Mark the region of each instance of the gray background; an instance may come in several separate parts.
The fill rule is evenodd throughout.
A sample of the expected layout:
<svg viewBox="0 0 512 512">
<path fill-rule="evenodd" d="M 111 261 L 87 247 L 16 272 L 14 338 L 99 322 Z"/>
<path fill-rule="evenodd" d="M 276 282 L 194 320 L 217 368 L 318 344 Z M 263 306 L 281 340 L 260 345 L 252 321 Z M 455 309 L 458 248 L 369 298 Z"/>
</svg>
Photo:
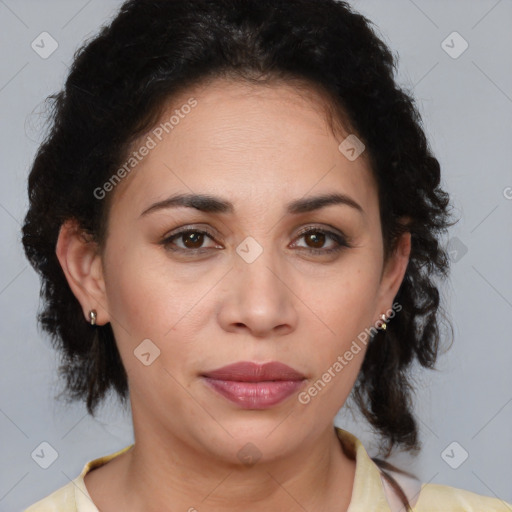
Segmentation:
<svg viewBox="0 0 512 512">
<path fill-rule="evenodd" d="M 509 321 L 512 313 L 512 169 L 512 62 L 511 1 L 358 0 L 351 3 L 376 24 L 382 37 L 399 56 L 399 83 L 415 93 L 432 148 L 443 168 L 443 185 L 451 195 L 460 221 L 448 234 L 454 268 L 450 280 L 443 288 L 443 297 L 455 329 L 455 344 L 440 360 L 438 370 L 418 373 L 417 411 L 424 448 L 416 460 L 402 456 L 398 458 L 401 465 L 413 470 L 423 481 L 448 484 L 512 502 L 512 353 Z M 90 419 L 81 403 L 68 406 L 53 399 L 59 389 L 56 374 L 57 360 L 47 338 L 38 331 L 35 318 L 38 307 L 39 280 L 24 258 L 20 242 L 20 226 L 27 207 L 26 176 L 42 134 L 41 104 L 45 97 L 61 88 L 75 49 L 115 12 L 121 2 L 112 0 L 0 0 L 0 35 L 2 60 L 0 65 L 1 149 L 0 226 L 1 230 L 0 327 L 2 345 L 0 407 L 1 450 L 0 511 L 20 510 L 77 477 L 86 461 L 120 449 L 133 441 L 129 415 L 122 414 L 113 399 L 101 409 L 98 419 Z M 376 441 L 361 419 L 343 410 L 336 423 L 360 436 L 372 455 Z M 47 469 L 40 468 L 30 455 L 44 440 L 58 451 L 58 459 Z M 440 44 L 455 30 L 470 44 L 458 58 L 450 57 Z M 44 60 L 30 46 L 45 30 L 58 42 L 57 50 Z M 461 40 L 447 39 L 453 53 L 461 48 Z M 444 461 L 460 466 L 455 470 Z"/>
</svg>

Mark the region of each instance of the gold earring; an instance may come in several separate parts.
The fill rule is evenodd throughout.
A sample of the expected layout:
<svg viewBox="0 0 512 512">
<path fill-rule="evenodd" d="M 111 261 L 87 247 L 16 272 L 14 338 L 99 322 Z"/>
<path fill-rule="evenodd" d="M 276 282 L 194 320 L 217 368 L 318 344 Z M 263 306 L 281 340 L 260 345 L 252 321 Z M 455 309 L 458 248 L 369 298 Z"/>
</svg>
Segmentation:
<svg viewBox="0 0 512 512">
<path fill-rule="evenodd" d="M 97 314 L 96 310 L 93 309 L 89 311 L 89 316 L 90 324 L 94 326 L 96 323 Z"/>
<path fill-rule="evenodd" d="M 386 318 L 385 314 L 382 314 L 380 318 L 383 320 L 383 324 L 381 326 L 381 330 L 385 331 L 387 327 L 387 324 L 384 322 L 386 322 Z"/>
</svg>

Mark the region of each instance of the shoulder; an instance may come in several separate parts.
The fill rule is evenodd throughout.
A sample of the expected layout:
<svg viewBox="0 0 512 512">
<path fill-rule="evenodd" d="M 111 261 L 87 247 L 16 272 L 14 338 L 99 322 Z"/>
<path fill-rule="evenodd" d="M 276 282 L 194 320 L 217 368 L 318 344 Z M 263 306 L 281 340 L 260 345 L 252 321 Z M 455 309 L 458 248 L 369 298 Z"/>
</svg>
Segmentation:
<svg viewBox="0 0 512 512">
<path fill-rule="evenodd" d="M 419 496 L 418 500 L 412 509 L 416 512 L 478 512 L 482 511 L 489 512 L 512 512 L 512 504 L 507 503 L 498 498 L 481 495 L 465 490 L 444 485 L 434 484 L 423 484 Z"/>
<path fill-rule="evenodd" d="M 131 444 L 113 453 L 92 460 L 86 463 L 81 473 L 72 481 L 27 508 L 22 512 L 98 512 L 91 498 L 85 485 L 84 478 L 89 472 L 104 465 L 108 462 L 118 457 L 132 448 L 135 444 Z"/>
<path fill-rule="evenodd" d="M 69 482 L 68 484 L 55 491 L 46 497 L 28 507 L 22 512 L 76 512 L 76 506 L 73 482 Z"/>
</svg>

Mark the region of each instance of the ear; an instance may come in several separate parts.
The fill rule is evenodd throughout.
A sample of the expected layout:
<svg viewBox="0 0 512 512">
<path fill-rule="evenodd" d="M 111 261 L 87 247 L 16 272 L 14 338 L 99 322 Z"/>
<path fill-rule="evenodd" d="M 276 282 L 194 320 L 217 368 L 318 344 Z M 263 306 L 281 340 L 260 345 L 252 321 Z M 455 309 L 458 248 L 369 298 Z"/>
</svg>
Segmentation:
<svg viewBox="0 0 512 512">
<path fill-rule="evenodd" d="M 396 242 L 395 250 L 391 253 L 383 269 L 379 290 L 379 294 L 375 316 L 381 321 L 381 315 L 392 309 L 393 301 L 403 281 L 409 260 L 411 248 L 411 233 L 408 231 L 401 235 Z"/>
<path fill-rule="evenodd" d="M 73 293 L 82 306 L 84 317 L 89 323 L 89 311 L 93 309 L 97 312 L 96 324 L 101 325 L 109 322 L 110 318 L 108 313 L 101 257 L 97 244 L 79 227 L 77 221 L 69 220 L 62 224 L 56 246 L 56 254 L 71 289 Z"/>
</svg>

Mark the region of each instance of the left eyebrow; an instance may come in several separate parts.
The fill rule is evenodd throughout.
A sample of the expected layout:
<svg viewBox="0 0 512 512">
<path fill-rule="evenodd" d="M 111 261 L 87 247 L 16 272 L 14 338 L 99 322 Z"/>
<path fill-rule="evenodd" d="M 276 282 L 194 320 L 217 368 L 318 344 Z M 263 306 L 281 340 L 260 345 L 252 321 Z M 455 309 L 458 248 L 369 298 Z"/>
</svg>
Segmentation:
<svg viewBox="0 0 512 512">
<path fill-rule="evenodd" d="M 143 216 L 155 211 L 163 209 L 182 207 L 193 208 L 203 212 L 212 213 L 234 213 L 234 208 L 233 203 L 219 197 L 203 194 L 179 194 L 153 204 L 148 208 L 142 212 L 140 216 Z M 364 210 L 356 201 L 346 194 L 333 193 L 294 200 L 286 205 L 286 212 L 290 214 L 300 214 L 310 212 L 333 205 L 345 205 L 354 208 L 364 216 Z"/>
<path fill-rule="evenodd" d="M 293 201 L 286 206 L 287 213 L 294 214 L 299 214 L 314 211 L 332 205 L 345 205 L 354 208 L 360 213 L 364 215 L 364 210 L 356 201 L 346 194 L 335 193 L 305 198 Z"/>
</svg>

